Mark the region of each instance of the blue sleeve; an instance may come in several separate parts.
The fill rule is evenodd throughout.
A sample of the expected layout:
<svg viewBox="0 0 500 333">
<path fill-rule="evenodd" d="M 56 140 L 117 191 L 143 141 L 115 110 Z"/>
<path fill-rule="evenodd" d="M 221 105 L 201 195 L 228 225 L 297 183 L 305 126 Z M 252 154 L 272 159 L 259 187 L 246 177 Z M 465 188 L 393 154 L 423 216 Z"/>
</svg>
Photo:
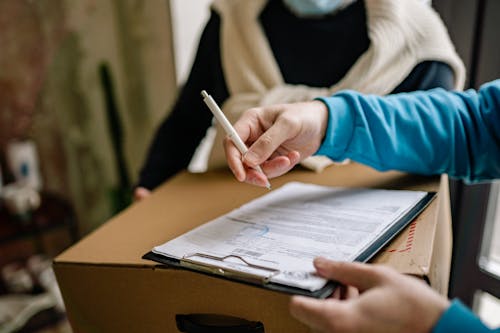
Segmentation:
<svg viewBox="0 0 500 333">
<path fill-rule="evenodd" d="M 316 155 L 326 155 L 335 160 L 351 159 L 383 171 L 392 169 L 427 175 L 446 173 L 453 177 L 473 181 L 500 178 L 500 79 L 481 87 L 478 92 L 471 90 L 464 92 L 448 92 L 442 89 L 435 89 L 425 92 L 416 92 L 391 95 L 384 97 L 360 94 L 352 91 L 341 92 L 331 97 L 319 98 L 329 108 L 329 121 L 326 136 Z"/>
<path fill-rule="evenodd" d="M 500 329 L 493 330 L 484 325 L 478 317 L 473 314 L 470 310 L 457 300 L 454 300 L 451 305 L 443 314 L 434 327 L 432 333 L 463 333 L 467 332 L 482 333 L 490 333 L 492 332 L 499 333 Z"/>
</svg>

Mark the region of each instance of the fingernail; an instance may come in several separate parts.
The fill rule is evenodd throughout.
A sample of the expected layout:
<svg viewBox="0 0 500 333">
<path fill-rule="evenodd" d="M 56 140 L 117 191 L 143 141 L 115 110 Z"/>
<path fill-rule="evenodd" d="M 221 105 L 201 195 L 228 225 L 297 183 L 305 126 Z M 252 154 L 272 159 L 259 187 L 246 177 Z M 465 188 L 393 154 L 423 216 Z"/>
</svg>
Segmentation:
<svg viewBox="0 0 500 333">
<path fill-rule="evenodd" d="M 251 184 L 254 185 L 258 186 L 262 186 L 259 181 L 256 177 L 250 176 L 247 175 L 246 180 L 246 182 Z"/>
</svg>

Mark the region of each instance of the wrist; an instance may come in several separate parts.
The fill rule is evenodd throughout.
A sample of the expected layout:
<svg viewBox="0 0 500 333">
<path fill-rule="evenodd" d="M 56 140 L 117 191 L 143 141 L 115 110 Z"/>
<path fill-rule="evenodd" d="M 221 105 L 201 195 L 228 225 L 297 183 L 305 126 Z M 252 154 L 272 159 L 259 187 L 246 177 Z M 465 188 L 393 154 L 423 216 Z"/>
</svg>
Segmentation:
<svg viewBox="0 0 500 333">
<path fill-rule="evenodd" d="M 315 153 L 318 155 L 325 155 L 335 161 L 341 161 L 349 157 L 346 154 L 354 132 L 355 116 L 355 111 L 345 96 L 336 95 L 331 97 L 320 97 L 315 100 L 318 102 L 323 103 L 327 110 L 326 121 L 326 127 L 322 141 L 319 150 Z"/>
<path fill-rule="evenodd" d="M 312 103 L 319 119 L 319 129 L 320 145 L 324 140 L 325 138 L 328 125 L 329 115 L 329 111 L 327 105 L 321 100 L 314 100 L 310 103 Z"/>
<path fill-rule="evenodd" d="M 491 332 L 491 330 L 469 309 L 458 300 L 454 300 L 445 310 L 438 319 L 432 329 L 431 333 L 460 332 Z"/>
<path fill-rule="evenodd" d="M 432 307 L 429 306 L 429 309 L 433 309 L 426 315 L 428 319 L 428 324 L 426 328 L 426 331 L 431 332 L 433 332 L 434 327 L 436 326 L 440 319 L 450 306 L 450 301 L 447 299 L 443 297 L 436 295 L 437 297 Z"/>
</svg>

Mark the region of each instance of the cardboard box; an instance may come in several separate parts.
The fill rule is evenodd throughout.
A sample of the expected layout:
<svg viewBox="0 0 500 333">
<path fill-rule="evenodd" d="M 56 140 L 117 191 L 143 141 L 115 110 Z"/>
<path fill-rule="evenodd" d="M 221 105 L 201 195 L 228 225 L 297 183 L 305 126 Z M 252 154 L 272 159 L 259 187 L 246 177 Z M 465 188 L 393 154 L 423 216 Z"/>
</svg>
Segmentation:
<svg viewBox="0 0 500 333">
<path fill-rule="evenodd" d="M 71 324 L 76 332 L 178 332 L 175 320 L 175 314 L 208 313 L 229 315 L 263 323 L 266 333 L 281 333 L 308 332 L 307 328 L 291 317 L 288 311 L 289 295 L 198 273 L 158 265 L 153 262 L 141 259 L 142 255 L 153 248 L 256 197 L 265 194 L 265 190 L 236 182 L 228 172 L 214 172 L 205 174 L 181 174 L 162 186 L 147 200 L 133 205 L 55 259 L 54 269 L 61 288 Z M 438 196 L 422 214 L 373 260 L 394 267 L 401 272 L 422 277 L 441 293 L 446 294 L 450 264 L 451 232 L 447 179 L 416 177 L 394 172 L 381 173 L 357 164 L 330 167 L 319 175 L 308 171 L 295 171 L 272 181 L 274 189 L 291 180 L 335 186 L 366 187 L 436 191 L 440 189 Z"/>
</svg>

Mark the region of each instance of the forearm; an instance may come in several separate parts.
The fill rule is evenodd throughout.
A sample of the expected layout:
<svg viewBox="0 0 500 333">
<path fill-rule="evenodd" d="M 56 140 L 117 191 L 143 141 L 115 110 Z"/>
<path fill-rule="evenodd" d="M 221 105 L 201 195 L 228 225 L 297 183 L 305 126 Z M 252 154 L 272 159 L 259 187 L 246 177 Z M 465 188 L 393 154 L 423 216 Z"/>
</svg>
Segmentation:
<svg viewBox="0 0 500 333">
<path fill-rule="evenodd" d="M 169 178 L 188 166 L 196 148 L 204 136 L 211 123 L 211 114 L 206 109 L 199 94 L 203 86 L 202 82 L 207 82 L 206 87 L 217 92 L 210 80 L 208 80 L 209 74 L 201 72 L 191 76 L 182 90 L 180 95 L 172 111 L 160 126 L 155 135 L 149 150 L 144 164 L 141 170 L 138 185 L 149 189 L 153 189 Z"/>
<path fill-rule="evenodd" d="M 173 118 L 167 118 L 157 131 L 150 147 L 144 163 L 140 172 L 138 184 L 136 185 L 149 189 L 153 189 L 174 175 L 181 170 L 187 167 L 195 149 L 197 144 L 205 131 L 195 131 L 188 129 L 189 123 Z M 188 131 L 190 135 L 186 136 L 184 131 Z"/>
<path fill-rule="evenodd" d="M 213 12 L 202 34 L 194 62 L 189 76 L 170 114 L 158 130 L 149 149 L 146 159 L 140 174 L 138 185 L 149 189 L 153 189 L 167 179 L 188 166 L 196 148 L 204 136 L 211 123 L 212 116 L 203 103 L 200 94 L 201 90 L 207 89 L 217 101 L 223 101 L 229 96 L 224 79 L 220 60 L 219 37 L 220 17 Z"/>
<path fill-rule="evenodd" d="M 495 81 L 487 87 L 483 87 L 479 92 L 451 93 L 438 89 L 425 93 L 419 92 L 382 97 L 370 95 L 366 96 L 350 91 L 340 93 L 332 97 L 320 99 L 328 106 L 330 115 L 326 136 L 317 154 L 327 155 L 335 160 L 352 159 L 380 170 L 392 169 L 421 174 L 434 174 L 447 173 L 451 176 L 473 181 L 500 177 L 500 166 L 497 162 L 500 157 L 500 81 Z"/>
<path fill-rule="evenodd" d="M 452 90 L 455 84 L 455 77 L 456 75 L 450 65 L 443 62 L 435 61 L 425 61 L 418 64 L 410 73 L 391 93 L 392 94 L 409 92 L 427 90 L 438 88 L 442 88 L 446 90 Z"/>
</svg>

